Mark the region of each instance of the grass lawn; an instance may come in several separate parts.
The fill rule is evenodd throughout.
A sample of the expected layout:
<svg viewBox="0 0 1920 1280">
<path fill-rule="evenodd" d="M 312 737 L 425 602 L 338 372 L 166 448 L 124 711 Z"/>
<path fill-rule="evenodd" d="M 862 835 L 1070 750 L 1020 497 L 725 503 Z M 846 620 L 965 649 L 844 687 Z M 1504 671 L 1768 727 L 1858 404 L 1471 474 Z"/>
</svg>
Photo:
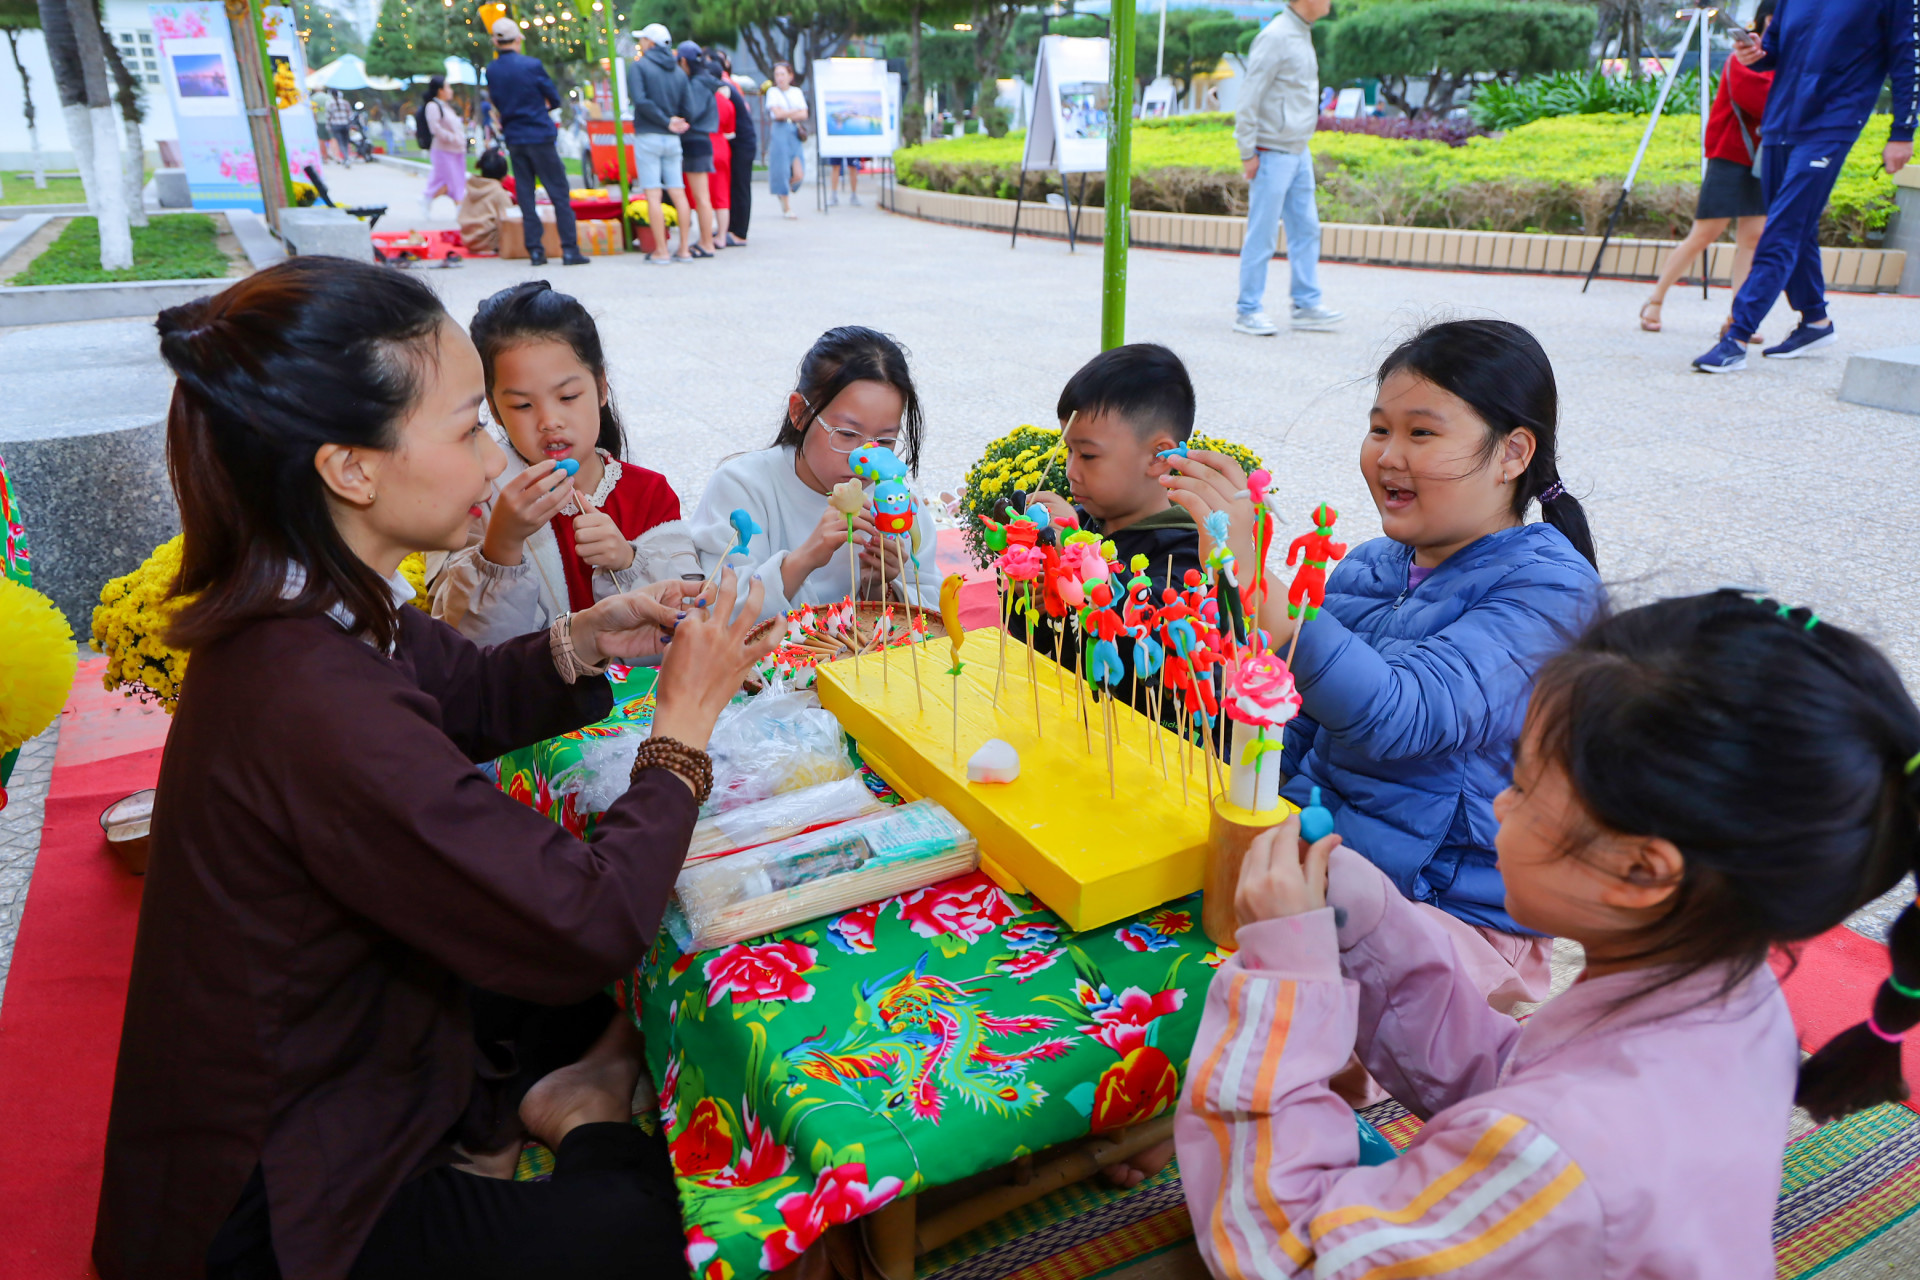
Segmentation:
<svg viewBox="0 0 1920 1280">
<path fill-rule="evenodd" d="M 149 227 L 132 229 L 135 266 L 125 271 L 102 271 L 99 266 L 99 243 L 97 219 L 75 217 L 57 239 L 23 271 L 5 283 L 17 286 L 30 286 L 174 279 L 224 277 L 229 262 L 216 243 L 217 228 L 213 218 L 204 214 L 173 214 L 151 218 Z"/>
<path fill-rule="evenodd" d="M 9 206 L 68 203 L 80 204 L 86 201 L 80 178 L 49 176 L 47 188 L 43 191 L 34 187 L 31 172 L 22 172 L 8 172 L 4 174 L 4 196 L 0 196 L 0 205 Z"/>
</svg>

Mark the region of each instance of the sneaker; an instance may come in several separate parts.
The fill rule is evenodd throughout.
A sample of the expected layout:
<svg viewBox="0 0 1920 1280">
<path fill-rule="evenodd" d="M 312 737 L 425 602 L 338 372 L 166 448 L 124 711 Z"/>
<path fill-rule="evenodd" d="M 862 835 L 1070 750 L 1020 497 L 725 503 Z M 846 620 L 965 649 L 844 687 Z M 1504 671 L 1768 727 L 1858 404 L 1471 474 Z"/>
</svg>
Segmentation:
<svg viewBox="0 0 1920 1280">
<path fill-rule="evenodd" d="M 1698 371 L 1709 373 L 1724 373 L 1743 370 L 1747 367 L 1747 354 L 1745 344 L 1728 337 L 1720 340 L 1713 349 L 1694 360 L 1691 365 Z"/>
<path fill-rule="evenodd" d="M 858 207 L 861 203 L 857 194 L 858 193 L 850 193 L 849 202 L 852 206 Z"/>
<path fill-rule="evenodd" d="M 1274 336 L 1277 332 L 1277 327 L 1263 311 L 1238 315 L 1233 325 L 1234 331 L 1255 336 Z"/>
<path fill-rule="evenodd" d="M 544 267 L 547 263 L 547 257 L 543 248 L 535 247 L 529 251 L 529 264 L 533 267 Z"/>
<path fill-rule="evenodd" d="M 420 217 L 424 220 L 430 219 L 433 201 L 431 196 L 423 195 L 420 199 L 419 205 L 420 213 Z"/>
<path fill-rule="evenodd" d="M 1293 306 L 1290 315 L 1290 324 L 1292 328 L 1302 330 L 1323 330 L 1332 328 L 1344 319 L 1344 313 L 1322 306 L 1310 307 Z"/>
<path fill-rule="evenodd" d="M 838 206 L 840 203 L 840 197 L 838 192 L 831 192 L 829 202 L 831 206 Z"/>
<path fill-rule="evenodd" d="M 1763 350 L 1762 355 L 1768 358 L 1795 358 L 1806 355 L 1813 350 L 1834 343 L 1837 339 L 1835 328 L 1830 322 L 1824 327 L 1814 327 L 1803 322 L 1790 333 L 1780 344 Z"/>
<path fill-rule="evenodd" d="M 576 249 L 565 252 L 562 261 L 564 266 L 586 265 L 590 264 L 591 259 Z"/>
</svg>

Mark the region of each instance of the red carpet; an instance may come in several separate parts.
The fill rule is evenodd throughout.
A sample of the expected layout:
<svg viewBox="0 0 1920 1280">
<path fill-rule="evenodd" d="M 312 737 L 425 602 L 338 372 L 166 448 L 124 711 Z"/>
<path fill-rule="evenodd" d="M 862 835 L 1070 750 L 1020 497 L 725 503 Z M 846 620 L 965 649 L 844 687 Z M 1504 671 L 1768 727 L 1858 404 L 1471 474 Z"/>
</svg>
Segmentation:
<svg viewBox="0 0 1920 1280">
<path fill-rule="evenodd" d="M 97 819 L 104 808 L 131 792 L 154 784 L 167 717 L 100 690 L 101 658 L 84 661 L 63 718 L 42 838 L 0 1013 L 0 1133 L 7 1133 L 13 1157 L 0 1165 L 0 1199 L 8 1226 L 0 1234 L 0 1276 L 61 1279 L 91 1275 L 88 1259 L 110 1097 L 142 885 L 109 854 Z"/>
</svg>

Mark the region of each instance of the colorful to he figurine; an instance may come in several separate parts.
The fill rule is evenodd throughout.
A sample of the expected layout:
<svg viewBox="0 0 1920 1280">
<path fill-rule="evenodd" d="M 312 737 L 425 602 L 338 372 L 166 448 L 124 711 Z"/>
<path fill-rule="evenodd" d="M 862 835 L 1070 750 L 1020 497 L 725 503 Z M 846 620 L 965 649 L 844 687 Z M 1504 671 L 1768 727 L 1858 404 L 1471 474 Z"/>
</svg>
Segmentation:
<svg viewBox="0 0 1920 1280">
<path fill-rule="evenodd" d="M 850 456 L 849 465 L 854 474 L 876 482 L 890 480 L 903 480 L 908 473 L 906 466 L 889 447 L 876 445 L 866 445 L 854 450 Z"/>
<path fill-rule="evenodd" d="M 914 522 L 914 501 L 907 487 L 897 480 L 887 480 L 877 484 L 872 494 L 875 510 L 874 523 L 883 535 L 903 535 L 909 532 Z"/>
<path fill-rule="evenodd" d="M 1313 532 L 1299 536 L 1290 545 L 1286 562 L 1290 566 L 1300 559 L 1301 565 L 1288 591 L 1288 617 L 1316 618 L 1324 600 L 1328 563 L 1341 559 L 1346 553 L 1347 545 L 1331 541 L 1332 527 L 1339 516 L 1336 510 L 1323 502 L 1315 508 L 1311 516 L 1315 525 Z"/>
</svg>

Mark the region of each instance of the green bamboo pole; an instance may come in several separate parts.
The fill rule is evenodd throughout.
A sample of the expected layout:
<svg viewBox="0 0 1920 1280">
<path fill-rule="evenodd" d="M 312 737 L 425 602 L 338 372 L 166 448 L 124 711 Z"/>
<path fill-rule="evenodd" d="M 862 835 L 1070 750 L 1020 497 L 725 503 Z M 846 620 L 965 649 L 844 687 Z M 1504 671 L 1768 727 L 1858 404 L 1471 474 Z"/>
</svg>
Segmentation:
<svg viewBox="0 0 1920 1280">
<path fill-rule="evenodd" d="M 1112 61 L 1105 202 L 1102 327 L 1102 350 L 1122 345 L 1125 338 L 1131 136 L 1135 46 L 1135 0 L 1111 0 L 1111 51 Z"/>
<path fill-rule="evenodd" d="M 621 84 L 623 69 L 619 59 L 613 0 L 604 0 L 603 7 L 606 31 L 610 90 L 614 117 L 614 139 L 621 214 L 620 221 L 624 247 L 631 247 L 626 244 L 629 224 L 626 212 L 630 197 L 624 140 L 625 126 L 621 98 Z M 657 210 L 649 210 L 650 219 L 659 220 L 661 216 Z"/>
</svg>

